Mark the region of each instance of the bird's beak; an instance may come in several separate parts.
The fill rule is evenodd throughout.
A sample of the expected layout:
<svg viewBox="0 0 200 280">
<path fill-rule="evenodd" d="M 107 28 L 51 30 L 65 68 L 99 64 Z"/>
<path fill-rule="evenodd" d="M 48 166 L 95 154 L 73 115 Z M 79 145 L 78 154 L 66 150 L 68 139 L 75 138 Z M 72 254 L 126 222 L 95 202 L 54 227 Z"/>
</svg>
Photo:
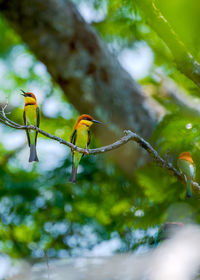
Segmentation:
<svg viewBox="0 0 200 280">
<path fill-rule="evenodd" d="M 97 123 L 102 124 L 102 122 L 98 121 L 93 119 L 92 121 L 93 123 Z"/>
<path fill-rule="evenodd" d="M 25 97 L 26 97 L 26 92 L 21 89 L 21 93 L 22 91 L 21 95 Z"/>
</svg>

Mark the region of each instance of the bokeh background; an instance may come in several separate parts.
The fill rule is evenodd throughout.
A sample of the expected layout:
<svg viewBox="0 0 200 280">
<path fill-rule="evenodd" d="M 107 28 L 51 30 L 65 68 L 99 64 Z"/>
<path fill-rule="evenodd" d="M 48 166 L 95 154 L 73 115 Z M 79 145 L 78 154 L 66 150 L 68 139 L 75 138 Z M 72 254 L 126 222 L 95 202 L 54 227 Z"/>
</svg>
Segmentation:
<svg viewBox="0 0 200 280">
<path fill-rule="evenodd" d="M 24 131 L 18 131 L 0 124 L 0 252 L 10 256 L 35 259 L 42 258 L 46 255 L 50 258 L 73 256 L 105 256 L 113 253 L 130 251 L 143 252 L 156 245 L 160 225 L 166 222 L 200 222 L 199 214 L 200 208 L 197 194 L 190 200 L 185 200 L 185 189 L 183 184 L 165 170 L 156 165 L 150 158 L 143 160 L 139 167 L 131 166 L 133 172 L 127 172 L 119 166 L 112 155 L 108 153 L 92 156 L 85 156 L 80 163 L 77 185 L 68 183 L 71 170 L 71 154 L 69 149 L 65 146 L 39 135 L 37 147 L 40 163 L 28 163 L 29 150 Z M 144 12 L 132 1 L 107 0 L 103 1 L 79 0 L 73 1 L 85 20 L 96 29 L 99 35 L 122 66 L 143 88 L 144 92 L 163 107 L 165 115 L 155 128 L 152 136 L 148 139 L 160 154 L 176 166 L 176 157 L 183 151 L 191 151 L 197 167 L 196 181 L 199 182 L 200 124 L 198 110 L 187 109 L 188 98 L 196 107 L 200 106 L 200 90 L 193 82 L 178 71 L 174 63 L 172 54 L 164 42 L 146 22 Z M 18 35 L 9 25 L 5 18 L 0 13 L 0 103 L 3 107 L 8 102 L 6 110 L 8 117 L 19 124 L 23 123 L 23 98 L 20 94 L 20 89 L 36 93 L 41 112 L 41 123 L 40 128 L 52 134 L 68 140 L 79 113 L 63 93 L 59 85 L 54 82 L 44 65 L 38 60 Z M 200 39 L 199 35 L 200 17 L 200 2 L 196 0 L 176 0 L 172 1 L 156 0 L 156 4 L 195 59 L 200 61 Z M 99 147 L 101 142 L 95 135 L 95 129 L 91 129 L 93 133 L 91 147 Z M 187 102 L 185 107 L 174 97 L 175 92 Z M 99 128 L 104 134 L 104 126 Z M 115 155 L 119 154 L 117 149 Z"/>
</svg>

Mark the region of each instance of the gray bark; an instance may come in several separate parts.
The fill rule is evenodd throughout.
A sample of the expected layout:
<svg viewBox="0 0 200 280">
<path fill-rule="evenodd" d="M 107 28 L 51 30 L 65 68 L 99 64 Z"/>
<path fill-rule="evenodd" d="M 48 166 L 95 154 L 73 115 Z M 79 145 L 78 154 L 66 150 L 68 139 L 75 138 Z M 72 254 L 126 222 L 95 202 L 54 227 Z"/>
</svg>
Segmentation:
<svg viewBox="0 0 200 280">
<path fill-rule="evenodd" d="M 147 138 L 151 135 L 155 125 L 162 112 L 157 104 L 152 106 L 152 103 L 148 97 L 144 95 L 140 87 L 125 70 L 121 67 L 116 58 L 110 54 L 106 46 L 99 38 L 94 29 L 85 22 L 77 10 L 74 4 L 67 0 L 0 0 L 0 11 L 6 18 L 13 28 L 19 33 L 23 40 L 37 57 L 41 61 L 46 65 L 48 71 L 56 82 L 60 85 L 68 99 L 80 113 L 88 113 L 94 116 L 106 124 L 105 128 L 99 127 L 96 132 L 101 140 L 102 144 L 108 144 L 121 134 L 124 129 L 130 129 L 136 132 L 143 137 Z M 127 147 L 114 154 L 116 158 L 121 163 L 126 161 L 125 170 L 131 165 L 131 170 L 135 161 L 133 154 Z M 126 160 L 121 159 L 125 156 Z"/>
</svg>

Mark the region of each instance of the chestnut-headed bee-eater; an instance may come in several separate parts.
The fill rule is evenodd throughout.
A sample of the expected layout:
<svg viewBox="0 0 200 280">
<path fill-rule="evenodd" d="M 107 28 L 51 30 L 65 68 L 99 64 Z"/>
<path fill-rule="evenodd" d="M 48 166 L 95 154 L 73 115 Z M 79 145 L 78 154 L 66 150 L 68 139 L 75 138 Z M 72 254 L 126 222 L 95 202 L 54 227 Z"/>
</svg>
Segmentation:
<svg viewBox="0 0 200 280">
<path fill-rule="evenodd" d="M 78 119 L 74 127 L 70 140 L 70 142 L 78 147 L 79 147 L 84 149 L 88 147 L 90 143 L 90 128 L 93 124 L 94 123 L 99 123 L 101 124 L 102 123 L 98 121 L 93 119 L 90 115 L 84 114 L 78 118 Z M 83 154 L 80 153 L 76 151 L 72 151 L 72 173 L 69 181 L 75 183 L 76 183 L 76 178 L 78 166 Z"/>
<path fill-rule="evenodd" d="M 185 178 L 187 190 L 186 188 L 186 196 L 188 197 L 192 197 L 192 181 L 195 177 L 196 170 L 195 165 L 194 163 L 190 152 L 182 152 L 179 156 L 177 163 L 177 165 L 179 169 L 183 174 Z"/>
<path fill-rule="evenodd" d="M 40 113 L 39 108 L 37 104 L 36 98 L 34 94 L 30 92 L 25 92 L 22 90 L 20 91 L 24 92 L 21 94 L 23 95 L 25 99 L 25 103 L 23 116 L 24 120 L 24 124 L 28 126 L 29 125 L 31 125 L 39 127 L 40 119 Z M 38 161 L 39 161 L 37 155 L 36 148 L 37 138 L 38 132 L 34 130 L 30 130 L 26 129 L 27 138 L 28 140 L 28 144 L 30 148 L 30 153 L 29 162 Z"/>
</svg>

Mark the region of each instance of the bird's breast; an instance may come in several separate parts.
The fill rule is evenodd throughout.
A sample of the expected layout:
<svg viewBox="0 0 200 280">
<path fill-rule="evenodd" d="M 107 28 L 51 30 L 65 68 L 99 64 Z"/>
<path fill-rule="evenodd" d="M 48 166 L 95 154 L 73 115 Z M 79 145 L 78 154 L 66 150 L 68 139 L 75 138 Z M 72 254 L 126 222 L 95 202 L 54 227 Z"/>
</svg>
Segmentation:
<svg viewBox="0 0 200 280">
<path fill-rule="evenodd" d="M 76 145 L 81 148 L 85 148 L 87 146 L 88 140 L 88 131 L 87 129 L 83 129 L 79 128 L 77 132 Z"/>
<path fill-rule="evenodd" d="M 26 119 L 28 123 L 28 124 L 33 125 L 37 125 L 37 111 L 36 113 L 37 106 L 35 105 L 27 105 L 29 106 L 25 106 L 24 110 L 25 110 Z"/>
<path fill-rule="evenodd" d="M 194 178 L 195 176 L 195 165 L 186 160 L 180 159 L 178 159 L 178 163 L 177 161 L 178 166 L 182 173 L 183 173 L 187 176 L 185 177 L 189 177 Z"/>
</svg>

